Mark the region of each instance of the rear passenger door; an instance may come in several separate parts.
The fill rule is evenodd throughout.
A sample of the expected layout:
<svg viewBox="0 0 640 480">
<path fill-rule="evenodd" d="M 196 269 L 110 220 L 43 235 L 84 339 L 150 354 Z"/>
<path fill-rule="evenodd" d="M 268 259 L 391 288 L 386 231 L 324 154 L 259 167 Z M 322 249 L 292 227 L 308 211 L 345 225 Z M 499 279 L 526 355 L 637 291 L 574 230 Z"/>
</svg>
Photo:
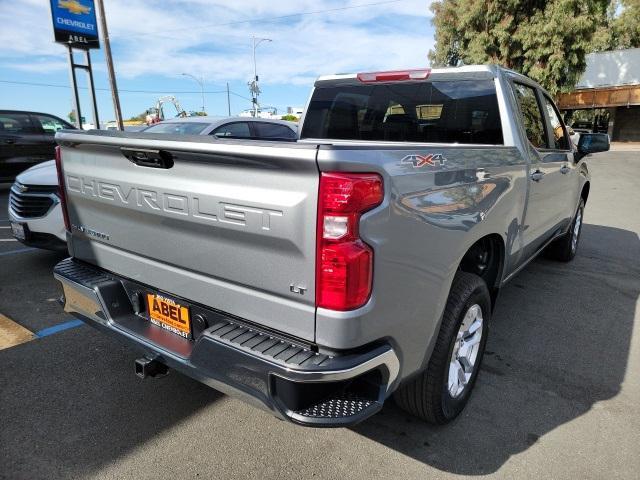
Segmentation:
<svg viewBox="0 0 640 480">
<path fill-rule="evenodd" d="M 574 159 L 571 140 L 557 108 L 554 103 L 548 95 L 540 90 L 541 99 L 546 115 L 549 137 L 550 149 L 556 156 L 555 166 L 559 169 L 553 172 L 556 177 L 560 173 L 559 181 L 563 184 L 559 194 L 561 198 L 559 223 L 562 228 L 566 228 L 571 222 L 575 213 L 580 192 L 579 193 L 580 183 L 579 172 L 576 166 Z"/>
<path fill-rule="evenodd" d="M 513 82 L 513 88 L 528 142 L 528 150 L 530 163 L 528 173 L 529 191 L 528 202 L 524 222 L 523 236 L 524 248 L 524 260 L 534 253 L 560 229 L 566 206 L 567 196 L 566 187 L 561 169 L 566 162 L 566 154 L 558 151 L 551 144 L 546 108 L 542 104 L 542 99 L 537 88 L 527 84 L 517 82 Z"/>
<path fill-rule="evenodd" d="M 73 128 L 73 127 L 57 118 L 48 115 L 38 114 L 31 115 L 34 124 L 38 132 L 37 134 L 37 138 L 39 142 L 37 153 L 43 161 L 54 159 L 56 142 L 54 137 L 56 132 L 63 129 Z"/>
<path fill-rule="evenodd" d="M 33 120 L 28 114 L 8 112 L 4 113 L 0 112 L 0 177 L 1 181 L 11 181 L 17 174 L 41 160 L 38 154 L 41 140 L 38 133 L 40 133 Z"/>
</svg>

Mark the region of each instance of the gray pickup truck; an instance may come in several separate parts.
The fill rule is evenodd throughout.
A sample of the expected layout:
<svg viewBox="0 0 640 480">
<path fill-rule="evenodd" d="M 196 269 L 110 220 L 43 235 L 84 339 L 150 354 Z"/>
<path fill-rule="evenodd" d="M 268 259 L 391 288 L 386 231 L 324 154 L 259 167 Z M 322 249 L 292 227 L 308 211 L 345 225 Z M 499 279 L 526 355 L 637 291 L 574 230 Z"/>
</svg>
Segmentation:
<svg viewBox="0 0 640 480">
<path fill-rule="evenodd" d="M 90 324 L 126 340 L 142 349 L 134 368 L 141 377 L 163 375 L 171 367 L 221 391 L 238 396 L 295 423 L 312 426 L 348 426 L 375 414 L 393 393 L 398 406 L 429 422 L 446 423 L 459 414 L 467 402 L 479 370 L 499 289 L 541 251 L 565 263 L 575 256 L 591 182 L 584 156 L 610 148 L 606 134 L 584 134 L 575 147 L 549 94 L 525 76 L 493 66 L 467 66 L 456 68 L 322 76 L 315 85 L 304 115 L 299 140 L 293 143 L 96 131 L 57 133 L 58 165 L 70 257 L 57 265 L 54 274 L 63 286 L 65 310 Z"/>
</svg>

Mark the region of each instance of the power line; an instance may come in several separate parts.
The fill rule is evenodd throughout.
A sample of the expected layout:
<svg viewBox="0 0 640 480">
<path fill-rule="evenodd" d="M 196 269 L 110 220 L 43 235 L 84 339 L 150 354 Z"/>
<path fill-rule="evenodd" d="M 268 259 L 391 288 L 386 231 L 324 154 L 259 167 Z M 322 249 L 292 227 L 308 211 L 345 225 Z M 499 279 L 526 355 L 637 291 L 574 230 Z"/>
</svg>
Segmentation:
<svg viewBox="0 0 640 480">
<path fill-rule="evenodd" d="M 30 82 L 13 81 L 5 80 L 0 80 L 0 83 L 9 84 L 28 86 L 50 87 L 55 88 L 72 88 L 67 85 Z M 119 89 L 119 92 L 134 93 L 166 94 L 168 91 L 129 90 L 131 89 Z M 251 103 L 252 99 L 243 95 L 237 93 L 233 91 L 229 90 L 229 93 Z M 190 91 L 174 91 L 171 93 L 180 94 L 199 94 L 202 92 Z M 206 94 L 226 94 L 227 90 L 221 90 L 219 91 L 205 91 Z M 95 90 L 104 91 L 111 91 L 107 88 L 100 88 L 96 87 Z M 88 87 L 79 86 L 78 88 L 87 89 Z M 279 107 L 280 111 L 285 108 Z"/>
<path fill-rule="evenodd" d="M 232 91 L 228 92 L 231 93 L 233 95 L 251 102 L 253 101 L 253 99 L 239 94 Z"/>
<path fill-rule="evenodd" d="M 408 0 L 387 0 L 383 1 L 341 7 L 289 14 L 279 16 L 248 19 L 222 23 L 206 24 L 189 27 L 183 27 L 172 29 L 165 29 L 164 32 L 169 32 L 190 31 L 215 27 L 232 26 L 243 24 L 261 22 L 269 22 L 291 18 L 342 11 L 361 8 L 392 4 L 403 2 Z M 148 32 L 142 33 L 121 34 L 111 35 L 111 38 L 119 38 L 146 37 L 153 36 L 162 38 L 173 39 L 177 38 L 158 33 L 153 33 Z"/>
<path fill-rule="evenodd" d="M 7 80 L 0 80 L 0 83 L 29 86 L 64 88 L 68 89 L 72 87 L 66 85 L 31 82 L 11 81 Z M 158 94 L 162 95 L 167 94 L 167 91 L 132 90 L 130 89 L 119 89 L 119 92 L 132 93 L 141 93 Z M 233 91 L 229 90 L 230 94 L 250 102 L 252 101 L 252 99 L 237 93 Z M 201 92 L 191 91 L 173 91 L 170 93 L 179 94 L 201 94 Z M 226 94 L 228 90 L 213 91 L 204 91 L 205 94 Z M 100 88 L 96 87 L 95 90 L 102 91 L 111 91 L 107 88 Z M 80 86 L 77 88 L 87 89 L 87 87 Z"/>
<path fill-rule="evenodd" d="M 19 85 L 48 87 L 59 88 L 71 88 L 67 85 L 32 82 L 24 82 L 18 81 L 0 80 L 0 83 Z M 119 92 L 134 93 L 167 94 L 167 90 L 160 91 L 144 90 L 122 89 L 118 88 Z M 200 91 L 171 91 L 175 94 L 200 94 Z M 203 91 L 207 94 L 217 94 L 226 93 L 226 90 L 220 90 L 216 91 Z M 111 91 L 107 88 L 97 88 L 94 90 L 105 91 Z M 87 89 L 87 87 L 78 87 L 80 88 Z M 238 95 L 233 92 L 229 92 L 235 95 Z"/>
</svg>

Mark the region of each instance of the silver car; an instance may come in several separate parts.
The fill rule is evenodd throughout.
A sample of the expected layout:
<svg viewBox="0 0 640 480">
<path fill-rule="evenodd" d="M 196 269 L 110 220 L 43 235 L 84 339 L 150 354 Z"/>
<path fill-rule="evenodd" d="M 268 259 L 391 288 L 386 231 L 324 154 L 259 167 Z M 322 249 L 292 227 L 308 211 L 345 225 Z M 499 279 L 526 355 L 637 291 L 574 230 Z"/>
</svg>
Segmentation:
<svg viewBox="0 0 640 480">
<path fill-rule="evenodd" d="M 295 141 L 298 136 L 298 126 L 295 122 L 247 117 L 233 117 L 202 116 L 198 117 L 191 117 L 171 119 L 151 126 L 143 130 L 146 133 L 154 133 L 192 135 L 212 135 L 218 138 L 226 138 L 277 141 Z"/>
</svg>

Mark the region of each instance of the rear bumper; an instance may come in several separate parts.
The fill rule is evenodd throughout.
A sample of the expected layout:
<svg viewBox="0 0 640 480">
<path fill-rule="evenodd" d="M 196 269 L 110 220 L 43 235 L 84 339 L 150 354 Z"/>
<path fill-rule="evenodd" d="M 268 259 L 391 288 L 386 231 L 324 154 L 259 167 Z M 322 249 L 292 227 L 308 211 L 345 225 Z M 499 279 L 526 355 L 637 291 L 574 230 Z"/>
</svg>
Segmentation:
<svg viewBox="0 0 640 480">
<path fill-rule="evenodd" d="M 197 331 L 194 321 L 194 340 L 186 340 L 149 323 L 134 298 L 149 288 L 74 259 L 65 259 L 54 268 L 54 276 L 63 286 L 66 311 L 92 325 L 115 334 L 142 349 L 145 354 L 222 392 L 240 397 L 252 404 L 266 409 L 283 419 L 310 426 L 348 426 L 359 422 L 379 411 L 398 379 L 399 360 L 389 344 L 378 344 L 358 351 L 317 353 L 315 346 L 260 329 L 223 313 L 192 304 L 192 312 L 206 318 Z"/>
</svg>

